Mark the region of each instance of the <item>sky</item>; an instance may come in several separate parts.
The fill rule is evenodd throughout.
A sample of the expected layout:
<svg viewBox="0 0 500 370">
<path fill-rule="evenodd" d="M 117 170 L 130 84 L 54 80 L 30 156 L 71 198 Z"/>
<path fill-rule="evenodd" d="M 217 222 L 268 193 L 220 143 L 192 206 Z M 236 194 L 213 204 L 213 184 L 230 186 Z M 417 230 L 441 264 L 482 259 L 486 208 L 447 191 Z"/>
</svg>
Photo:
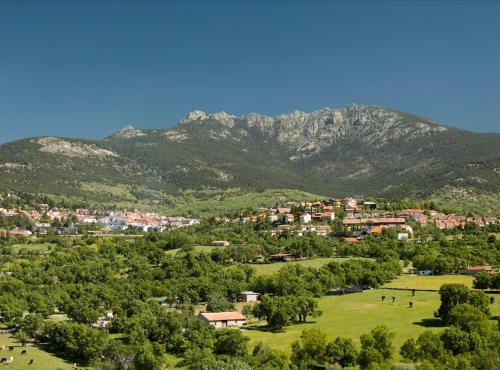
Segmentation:
<svg viewBox="0 0 500 370">
<path fill-rule="evenodd" d="M 311 111 L 327 107 L 336 108 L 352 103 L 381 105 L 421 115 L 449 125 L 481 132 L 500 132 L 500 2 L 432 1 L 417 2 L 335 1 L 176 2 L 172 1 L 142 2 L 82 2 L 2 1 L 0 5 L 0 142 L 41 135 L 95 138 L 104 138 L 129 123 L 138 128 L 159 128 L 172 126 L 189 112 L 198 109 L 207 112 L 224 111 L 238 115 L 254 112 L 272 115 L 298 110 Z"/>
</svg>

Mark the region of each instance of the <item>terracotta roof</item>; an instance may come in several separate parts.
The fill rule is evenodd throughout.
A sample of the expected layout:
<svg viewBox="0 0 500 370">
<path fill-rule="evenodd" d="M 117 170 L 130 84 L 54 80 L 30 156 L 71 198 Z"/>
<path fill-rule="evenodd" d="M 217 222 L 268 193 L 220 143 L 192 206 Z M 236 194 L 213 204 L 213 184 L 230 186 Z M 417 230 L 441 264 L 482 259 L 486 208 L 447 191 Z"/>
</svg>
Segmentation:
<svg viewBox="0 0 500 370">
<path fill-rule="evenodd" d="M 354 237 L 346 237 L 343 239 L 347 242 L 352 243 L 356 243 L 360 241 Z"/>
<path fill-rule="evenodd" d="M 491 269 L 491 266 L 471 266 L 466 269 L 470 271 L 478 270 L 482 270 Z"/>
<path fill-rule="evenodd" d="M 203 317 L 208 321 L 227 321 L 246 320 L 246 317 L 239 312 L 235 311 L 231 312 L 223 312 L 207 313 L 209 312 L 200 313 L 199 315 Z"/>
</svg>

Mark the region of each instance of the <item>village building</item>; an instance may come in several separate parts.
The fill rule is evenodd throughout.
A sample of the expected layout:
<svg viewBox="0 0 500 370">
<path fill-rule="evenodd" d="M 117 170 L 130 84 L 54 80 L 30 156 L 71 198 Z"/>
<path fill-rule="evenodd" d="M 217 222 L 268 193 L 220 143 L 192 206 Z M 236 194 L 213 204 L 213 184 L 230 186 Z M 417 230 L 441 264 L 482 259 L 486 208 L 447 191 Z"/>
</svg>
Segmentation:
<svg viewBox="0 0 500 370">
<path fill-rule="evenodd" d="M 210 243 L 211 246 L 220 246 L 224 247 L 229 245 L 230 244 L 229 241 L 223 240 L 215 240 Z"/>
<path fill-rule="evenodd" d="M 305 214 L 300 215 L 300 223 L 306 224 L 311 222 L 311 215 L 309 213 L 305 213 Z"/>
<path fill-rule="evenodd" d="M 475 276 L 477 274 L 482 272 L 486 273 L 490 273 L 494 271 L 493 270 L 491 266 L 483 265 L 479 265 L 481 266 L 470 266 L 465 270 L 464 274 L 469 275 Z"/>
<path fill-rule="evenodd" d="M 285 223 L 292 223 L 294 222 L 294 218 L 293 214 L 286 214 L 284 219 Z"/>
<path fill-rule="evenodd" d="M 216 328 L 236 327 L 240 327 L 246 323 L 246 317 L 239 312 L 235 311 L 230 312 L 215 312 L 217 313 L 199 312 L 198 317 L 208 324 L 212 325 Z"/>
<path fill-rule="evenodd" d="M 259 293 L 251 291 L 244 291 L 240 293 L 240 300 L 243 302 L 255 302 L 259 299 L 260 295 Z"/>
</svg>

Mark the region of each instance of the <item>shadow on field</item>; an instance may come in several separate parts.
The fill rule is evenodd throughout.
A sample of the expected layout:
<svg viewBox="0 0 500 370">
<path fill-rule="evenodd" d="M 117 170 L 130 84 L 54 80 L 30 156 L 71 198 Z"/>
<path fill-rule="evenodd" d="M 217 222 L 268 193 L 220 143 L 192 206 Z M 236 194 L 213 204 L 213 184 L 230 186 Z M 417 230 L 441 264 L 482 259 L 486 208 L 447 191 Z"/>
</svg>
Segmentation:
<svg viewBox="0 0 500 370">
<path fill-rule="evenodd" d="M 433 318 L 429 319 L 423 319 L 420 321 L 412 323 L 421 326 L 430 328 L 437 327 L 444 327 L 447 325 L 441 320 L 436 318 Z"/>
</svg>

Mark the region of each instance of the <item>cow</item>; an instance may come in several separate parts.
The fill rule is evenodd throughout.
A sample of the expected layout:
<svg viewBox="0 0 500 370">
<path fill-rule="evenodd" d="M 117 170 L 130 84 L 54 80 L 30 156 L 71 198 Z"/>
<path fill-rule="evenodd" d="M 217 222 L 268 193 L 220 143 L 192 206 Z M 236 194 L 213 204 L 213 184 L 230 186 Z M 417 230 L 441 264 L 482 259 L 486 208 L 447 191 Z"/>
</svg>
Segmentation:
<svg viewBox="0 0 500 370">
<path fill-rule="evenodd" d="M 29 365 L 33 364 L 34 361 L 33 357 L 31 360 L 30 358 Z"/>
<path fill-rule="evenodd" d="M 8 349 L 9 347 L 9 351 L 13 351 L 14 350 L 14 346 L 9 346 Z"/>
<path fill-rule="evenodd" d="M 4 350 L 5 349 L 5 345 L 1 345 L 0 348 L 0 352 Z"/>
<path fill-rule="evenodd" d="M 4 357 L 2 359 L 1 357 L 0 363 L 2 363 L 6 361 L 7 359 L 8 358 Z"/>
<path fill-rule="evenodd" d="M 21 355 L 27 354 L 27 350 L 22 350 L 21 353 Z"/>
</svg>

